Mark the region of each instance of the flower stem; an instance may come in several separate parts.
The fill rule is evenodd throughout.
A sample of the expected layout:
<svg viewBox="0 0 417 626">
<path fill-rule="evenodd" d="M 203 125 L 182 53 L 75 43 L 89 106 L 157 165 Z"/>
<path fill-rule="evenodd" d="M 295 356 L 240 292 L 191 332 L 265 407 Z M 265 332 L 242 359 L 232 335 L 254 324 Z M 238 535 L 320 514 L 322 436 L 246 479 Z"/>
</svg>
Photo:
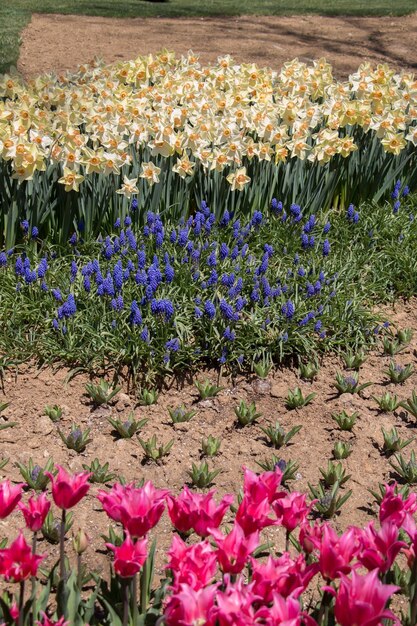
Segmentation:
<svg viewBox="0 0 417 626">
<path fill-rule="evenodd" d="M 128 624 L 129 610 L 129 589 L 130 583 L 129 579 L 124 579 L 123 582 L 123 626 L 127 626 Z"/>
<path fill-rule="evenodd" d="M 37 541 L 37 531 L 34 531 L 32 539 L 32 553 L 36 555 Z M 35 597 L 36 585 L 36 577 L 32 575 L 31 580 L 31 595 L 33 599 Z"/>
<path fill-rule="evenodd" d="M 66 511 L 64 508 L 62 511 L 61 523 L 60 534 L 60 580 L 65 582 L 66 578 L 65 555 L 65 547 L 64 543 L 65 539 L 66 515 Z"/>
<path fill-rule="evenodd" d="M 331 601 L 333 596 L 328 591 L 324 591 L 318 617 L 317 622 L 319 626 L 323 626 L 327 625 L 328 621 L 328 615 Z M 329 580 L 328 583 L 329 585 Z"/>
<path fill-rule="evenodd" d="M 131 596 L 132 615 L 133 617 L 134 623 L 136 623 L 136 619 L 138 615 L 138 600 L 137 596 L 138 578 L 137 574 L 135 574 L 132 579 Z"/>
<path fill-rule="evenodd" d="M 285 551 L 288 552 L 289 552 L 290 546 L 290 536 L 291 532 L 288 530 L 286 530 L 285 548 Z"/>
<path fill-rule="evenodd" d="M 417 555 L 414 559 L 413 567 L 412 568 L 410 585 L 413 590 L 412 598 L 410 595 L 410 624 L 416 624 L 417 618 Z"/>
<path fill-rule="evenodd" d="M 24 604 L 25 582 L 23 579 L 20 583 L 19 605 L 19 611 L 18 626 L 23 626 L 24 622 L 24 610 L 23 612 Z"/>
<path fill-rule="evenodd" d="M 81 591 L 82 587 L 82 555 L 79 553 L 77 553 L 77 585 L 80 591 Z"/>
</svg>

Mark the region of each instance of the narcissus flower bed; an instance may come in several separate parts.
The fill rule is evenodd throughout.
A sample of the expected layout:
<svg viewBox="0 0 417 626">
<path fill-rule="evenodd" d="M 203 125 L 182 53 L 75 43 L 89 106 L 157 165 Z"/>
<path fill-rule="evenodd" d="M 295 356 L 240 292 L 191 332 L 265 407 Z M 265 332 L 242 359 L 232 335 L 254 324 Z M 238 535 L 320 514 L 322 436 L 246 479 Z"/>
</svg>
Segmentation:
<svg viewBox="0 0 417 626">
<path fill-rule="evenodd" d="M 138 193 L 139 210 L 165 211 L 172 219 L 187 215 L 205 199 L 219 217 L 226 208 L 250 212 L 264 208 L 274 196 L 289 204 L 296 201 L 312 211 L 382 198 L 400 175 L 415 185 L 417 129 L 416 120 L 417 84 L 413 75 L 406 72 L 397 73 L 386 65 L 363 64 L 344 83 L 333 79 L 331 66 L 322 58 L 310 66 L 295 59 L 276 71 L 251 64 L 238 65 L 230 57 L 220 58 L 216 65 L 203 67 L 192 54 L 177 60 L 169 51 L 110 66 L 97 62 L 81 66 L 76 74 L 46 75 L 26 83 L 14 76 L 4 76 L 0 82 L 0 236 L 9 248 L 19 235 L 18 223 L 26 218 L 44 234 L 65 242 L 73 226 L 82 220 L 88 236 L 99 233 L 127 209 L 127 199 Z"/>
</svg>

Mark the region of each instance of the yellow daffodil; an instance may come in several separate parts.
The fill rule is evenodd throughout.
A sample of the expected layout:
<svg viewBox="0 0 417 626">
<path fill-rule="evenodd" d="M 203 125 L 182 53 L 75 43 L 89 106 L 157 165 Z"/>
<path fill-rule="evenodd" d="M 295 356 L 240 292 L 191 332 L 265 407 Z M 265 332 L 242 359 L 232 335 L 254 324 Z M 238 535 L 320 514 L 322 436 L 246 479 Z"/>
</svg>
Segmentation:
<svg viewBox="0 0 417 626">
<path fill-rule="evenodd" d="M 192 175 L 196 163 L 189 160 L 188 156 L 184 156 L 184 157 L 180 159 L 178 158 L 175 165 L 173 166 L 172 170 L 178 174 L 182 179 L 189 175 Z"/>
<path fill-rule="evenodd" d="M 152 162 L 143 162 L 142 165 L 142 169 L 140 177 L 145 179 L 151 187 L 154 184 L 159 182 L 159 175 L 162 169 L 158 167 Z"/>
<path fill-rule="evenodd" d="M 115 192 L 122 195 L 129 199 L 135 194 L 139 193 L 137 186 L 137 178 L 132 179 L 128 179 L 127 176 L 124 176 L 122 187 Z"/>
<path fill-rule="evenodd" d="M 79 191 L 79 186 L 84 180 L 84 176 L 80 175 L 75 171 L 69 168 L 64 167 L 64 174 L 58 181 L 58 183 L 65 185 L 65 191 L 69 192 L 73 190 L 75 191 Z"/>
<path fill-rule="evenodd" d="M 380 141 L 383 146 L 385 151 L 392 154 L 399 155 L 402 150 L 406 145 L 406 141 L 403 134 L 399 133 L 387 133 L 385 137 Z"/>
<path fill-rule="evenodd" d="M 231 185 L 231 190 L 233 191 L 237 190 L 241 192 L 250 181 L 251 179 L 246 173 L 246 167 L 243 167 L 227 176 L 227 180 Z"/>
</svg>

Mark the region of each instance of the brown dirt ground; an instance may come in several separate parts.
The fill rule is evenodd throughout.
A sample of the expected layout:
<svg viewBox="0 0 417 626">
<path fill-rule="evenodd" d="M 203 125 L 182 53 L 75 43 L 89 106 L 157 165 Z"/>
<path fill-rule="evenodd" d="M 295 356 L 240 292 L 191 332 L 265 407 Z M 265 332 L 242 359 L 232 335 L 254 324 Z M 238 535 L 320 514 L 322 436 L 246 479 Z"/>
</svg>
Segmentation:
<svg viewBox="0 0 417 626">
<path fill-rule="evenodd" d="M 30 23 L 23 31 L 18 69 L 27 78 L 46 72 L 71 70 L 97 55 L 109 63 L 123 59 L 130 59 L 142 54 L 154 53 L 165 47 L 179 54 L 187 53 L 190 49 L 199 54 L 203 63 L 214 62 L 219 55 L 231 54 L 238 62 L 254 62 L 262 66 L 278 68 L 285 62 L 296 57 L 303 61 L 308 62 L 323 56 L 334 65 L 336 76 L 344 78 L 366 60 L 376 63 L 385 62 L 396 68 L 405 68 L 415 71 L 417 67 L 417 12 L 407 17 L 350 17 L 290 16 L 282 17 L 256 16 L 198 18 L 149 18 L 117 19 L 74 15 L 34 14 Z"/>
<path fill-rule="evenodd" d="M 335 440 L 351 441 L 353 448 L 352 455 L 342 462 L 351 477 L 346 486 L 354 491 L 333 524 L 340 531 L 352 524 L 363 525 L 369 522 L 376 512 L 376 506 L 367 488 L 378 489 L 378 484 L 393 477 L 392 470 L 381 450 L 382 442 L 381 425 L 386 429 L 396 426 L 402 438 L 413 437 L 417 422 L 402 409 L 392 414 L 380 414 L 372 397 L 389 391 L 406 400 L 417 387 L 417 371 L 402 385 L 389 384 L 385 372 L 391 359 L 379 350 L 371 353 L 360 371 L 360 382 L 372 381 L 373 385 L 363 392 L 362 397 L 347 394 L 337 397 L 332 386 L 337 371 L 343 370 L 342 360 L 334 356 L 325 359 L 316 381 L 310 384 L 300 380 L 297 369 L 279 369 L 272 373 L 264 386 L 251 376 L 241 377 L 233 383 L 225 377 L 221 382 L 225 389 L 214 399 L 198 403 L 197 390 L 192 381 L 174 385 L 161 391 L 156 406 L 136 406 L 135 398 L 122 391 L 110 406 L 94 410 L 85 394 L 86 375 L 79 375 L 66 384 L 67 370 L 36 369 L 32 366 L 22 366 L 16 376 L 10 370 L 6 372 L 1 400 L 10 402 L 1 419 L 16 421 L 16 427 L 0 431 L 0 458 L 10 458 L 9 464 L 0 472 L 0 478 L 8 477 L 15 482 L 21 480 L 15 461 L 26 462 L 31 458 L 42 466 L 49 457 L 73 471 L 82 471 L 82 464 L 89 464 L 96 456 L 102 464 L 108 460 L 111 470 L 129 480 L 151 479 L 158 488 L 169 488 L 176 494 L 189 479 L 187 473 L 193 462 L 200 462 L 201 439 L 211 434 L 222 438 L 221 454 L 209 461 L 210 467 L 223 470 L 213 483 L 219 497 L 225 493 L 237 494 L 242 484 L 242 466 L 261 471 L 255 462 L 276 454 L 286 460 L 293 459 L 300 465 L 297 479 L 291 483 L 292 490 L 307 491 L 308 483 L 317 484 L 320 477 L 319 467 L 327 467 Z M 94 495 L 101 486 L 93 485 L 87 497 L 74 509 L 75 519 L 74 528 L 83 527 L 92 540 L 86 558 L 90 565 L 105 573 L 107 569 L 100 533 L 108 531 L 108 521 Z M 175 442 L 171 452 L 160 465 L 144 462 L 143 452 L 136 439 L 115 439 L 105 415 L 124 417 L 132 410 L 137 418 L 150 418 L 142 432 L 144 440 L 156 433 L 157 440 L 166 443 L 172 438 Z M 90 429 L 93 440 L 82 455 L 68 450 L 58 436 L 57 427 L 42 412 L 46 404 L 60 404 L 64 411 L 59 427 L 66 433 L 73 422 Z M 400 364 L 416 363 L 417 343 L 417 301 L 400 302 L 393 308 L 386 311 L 387 317 L 399 328 L 414 328 L 412 343 L 394 358 Z M 289 446 L 277 452 L 267 445 L 259 426 L 274 423 L 277 418 L 286 430 L 301 423 L 302 428 Z M 257 424 L 237 429 L 234 408 L 241 399 L 254 402 L 262 415 Z M 285 408 L 285 397 L 298 384 L 305 393 L 316 392 L 317 396 L 309 406 L 291 412 Z M 170 545 L 172 533 L 168 517 L 165 513 L 156 531 L 158 542 L 158 568 L 160 574 L 166 548 Z M 330 415 L 344 409 L 348 412 L 359 411 L 359 417 L 352 433 L 341 432 Z M 172 426 L 167 408 L 184 404 L 198 411 L 189 423 Z M 22 523 L 22 515 L 17 512 L 0 523 L 0 536 L 14 537 Z M 280 529 L 266 529 L 263 538 L 273 540 L 277 549 L 283 549 L 283 537 Z M 52 548 L 43 540 L 38 551 L 50 554 L 49 565 L 57 556 L 57 548 Z M 416 446 L 413 442 L 404 451 L 406 458 Z M 216 380 L 215 372 L 208 372 L 209 379 Z"/>
</svg>

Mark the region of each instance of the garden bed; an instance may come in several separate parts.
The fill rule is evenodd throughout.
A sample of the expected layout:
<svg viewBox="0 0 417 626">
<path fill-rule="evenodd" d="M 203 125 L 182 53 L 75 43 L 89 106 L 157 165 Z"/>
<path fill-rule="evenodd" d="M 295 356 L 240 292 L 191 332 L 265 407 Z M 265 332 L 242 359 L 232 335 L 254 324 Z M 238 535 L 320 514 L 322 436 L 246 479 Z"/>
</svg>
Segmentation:
<svg viewBox="0 0 417 626">
<path fill-rule="evenodd" d="M 138 18 L 120 19 L 74 15 L 34 14 L 29 24 L 23 31 L 18 68 L 26 78 L 32 78 L 44 72 L 74 70 L 87 59 L 99 56 L 109 63 L 141 54 L 158 53 L 162 46 L 185 55 L 190 49 L 201 57 L 202 63 L 215 62 L 218 56 L 230 54 L 239 62 L 248 62 L 277 68 L 296 55 L 303 62 L 324 56 L 333 62 L 336 76 L 344 78 L 362 62 L 383 63 L 412 70 L 417 67 L 417 57 L 414 45 L 417 29 L 417 14 L 401 17 L 358 17 L 350 16 L 326 17 L 317 15 L 277 16 L 240 16 L 193 18 Z M 71 39 L 65 35 L 71 31 Z"/>
</svg>

